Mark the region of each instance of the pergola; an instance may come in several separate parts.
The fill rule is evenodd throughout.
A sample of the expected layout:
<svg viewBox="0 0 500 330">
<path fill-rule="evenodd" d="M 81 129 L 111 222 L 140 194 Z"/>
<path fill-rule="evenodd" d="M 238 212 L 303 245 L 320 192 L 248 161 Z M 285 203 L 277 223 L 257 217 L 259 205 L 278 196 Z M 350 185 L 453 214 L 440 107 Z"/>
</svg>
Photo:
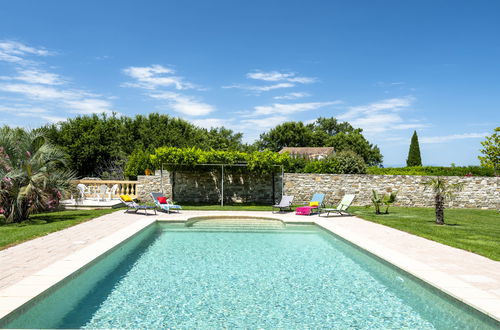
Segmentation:
<svg viewBox="0 0 500 330">
<path fill-rule="evenodd" d="M 239 163 L 235 164 L 197 164 L 193 166 L 206 166 L 219 167 L 220 165 L 221 177 L 221 193 L 220 195 L 221 207 L 224 206 L 224 168 L 227 167 L 246 167 L 249 165 L 245 163 Z M 284 166 L 282 165 L 271 165 L 274 167 L 279 167 L 281 170 L 281 192 L 283 195 L 284 183 Z M 161 187 L 162 193 L 164 193 L 163 180 L 163 169 L 164 165 L 179 166 L 179 164 L 168 164 L 170 163 L 164 164 L 162 162 L 161 167 L 160 173 L 161 179 Z"/>
</svg>

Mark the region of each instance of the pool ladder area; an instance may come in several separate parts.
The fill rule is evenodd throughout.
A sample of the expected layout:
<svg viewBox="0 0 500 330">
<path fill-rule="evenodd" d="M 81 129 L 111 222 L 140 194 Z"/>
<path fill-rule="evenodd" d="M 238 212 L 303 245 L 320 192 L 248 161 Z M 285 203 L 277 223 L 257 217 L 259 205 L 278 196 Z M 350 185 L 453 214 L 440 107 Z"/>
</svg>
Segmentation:
<svg viewBox="0 0 500 330">
<path fill-rule="evenodd" d="M 226 218 L 220 217 L 222 218 L 212 218 L 190 219 L 191 221 L 186 222 L 186 227 L 196 230 L 225 231 L 260 231 L 281 230 L 285 229 L 286 225 L 283 221 L 274 219 L 247 218 L 243 217 L 230 217 Z"/>
</svg>

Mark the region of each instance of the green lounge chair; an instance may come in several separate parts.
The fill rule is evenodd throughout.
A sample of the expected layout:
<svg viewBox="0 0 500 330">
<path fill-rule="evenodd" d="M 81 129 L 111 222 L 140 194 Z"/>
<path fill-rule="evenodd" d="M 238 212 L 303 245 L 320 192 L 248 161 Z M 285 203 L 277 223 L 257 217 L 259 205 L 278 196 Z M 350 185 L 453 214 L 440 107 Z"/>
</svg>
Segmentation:
<svg viewBox="0 0 500 330">
<path fill-rule="evenodd" d="M 326 213 L 326 217 L 328 217 L 331 212 L 337 214 L 341 216 L 350 216 L 351 214 L 347 212 L 348 209 L 352 203 L 356 195 L 352 194 L 346 194 L 342 199 L 339 204 L 336 208 L 323 208 L 323 209 L 319 211 L 318 215 L 321 216 L 322 213 Z"/>
</svg>

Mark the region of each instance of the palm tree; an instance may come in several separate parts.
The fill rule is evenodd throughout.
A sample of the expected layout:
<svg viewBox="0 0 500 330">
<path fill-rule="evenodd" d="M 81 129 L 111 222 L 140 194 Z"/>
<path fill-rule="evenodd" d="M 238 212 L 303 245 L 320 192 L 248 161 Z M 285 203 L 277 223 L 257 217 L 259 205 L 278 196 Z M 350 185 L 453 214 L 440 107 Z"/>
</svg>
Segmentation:
<svg viewBox="0 0 500 330">
<path fill-rule="evenodd" d="M 432 179 L 424 184 L 431 188 L 434 192 L 435 204 L 436 224 L 441 225 L 445 225 L 444 218 L 444 203 L 446 199 L 452 199 L 454 196 L 454 192 L 462 191 L 464 184 L 460 183 L 451 184 L 442 178 L 437 177 Z"/>
<path fill-rule="evenodd" d="M 0 132 L 0 208 L 8 222 L 20 222 L 27 219 L 31 213 L 56 208 L 63 194 L 69 192 L 72 188 L 71 182 L 74 178 L 74 173 L 66 168 L 65 156 L 64 152 L 48 143 L 43 135 L 39 132 L 3 127 Z"/>
</svg>

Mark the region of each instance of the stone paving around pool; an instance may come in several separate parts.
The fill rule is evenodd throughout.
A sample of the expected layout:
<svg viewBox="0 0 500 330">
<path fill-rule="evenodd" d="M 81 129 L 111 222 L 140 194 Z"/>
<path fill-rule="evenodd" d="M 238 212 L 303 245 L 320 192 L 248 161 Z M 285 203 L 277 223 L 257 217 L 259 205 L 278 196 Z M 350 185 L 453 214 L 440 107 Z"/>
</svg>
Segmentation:
<svg viewBox="0 0 500 330">
<path fill-rule="evenodd" d="M 157 220 L 166 221 L 184 221 L 191 217 L 225 215 L 272 217 L 291 223 L 315 223 L 324 228 L 427 282 L 489 315 L 500 321 L 500 263 L 475 254 L 438 243 L 381 225 L 350 216 L 338 217 L 299 216 L 292 213 L 274 214 L 270 212 L 230 211 L 183 211 L 179 213 L 150 215 L 127 213 L 121 210 L 37 239 L 0 251 L 0 319 L 4 316 L 93 260 L 121 242 Z"/>
</svg>

